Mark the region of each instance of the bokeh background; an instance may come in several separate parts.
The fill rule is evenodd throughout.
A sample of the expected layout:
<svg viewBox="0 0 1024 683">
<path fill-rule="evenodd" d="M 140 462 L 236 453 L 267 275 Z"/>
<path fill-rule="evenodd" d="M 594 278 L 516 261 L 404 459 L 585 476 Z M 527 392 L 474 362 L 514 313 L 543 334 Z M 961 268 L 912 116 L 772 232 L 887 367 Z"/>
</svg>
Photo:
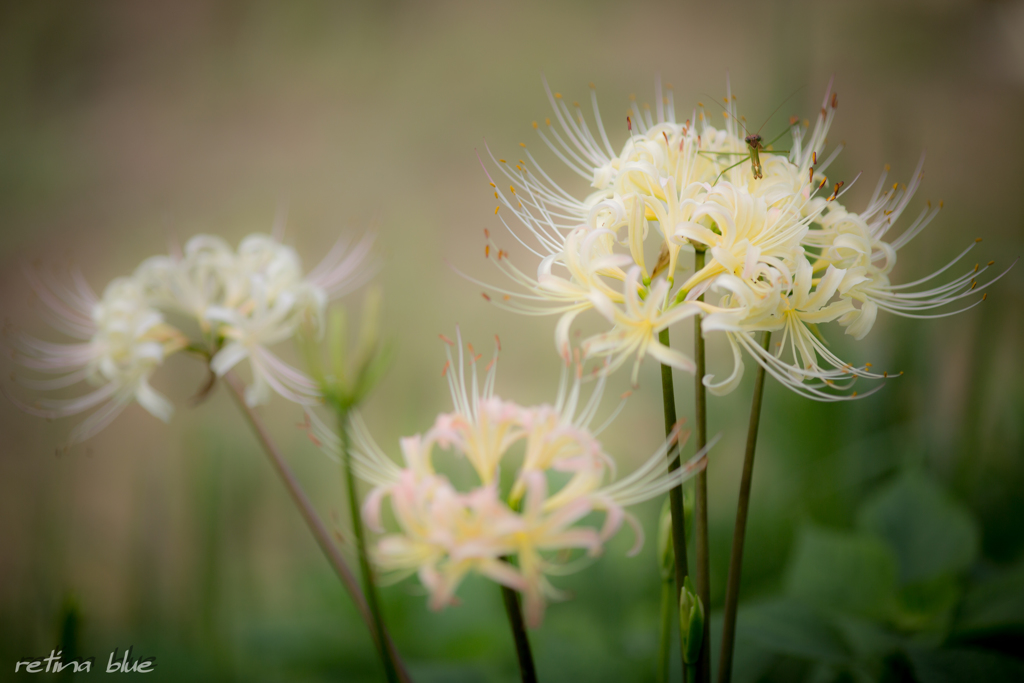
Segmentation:
<svg viewBox="0 0 1024 683">
<path fill-rule="evenodd" d="M 501 281 L 483 257 L 483 228 L 498 229 L 491 194 L 474 152 L 486 143 L 502 157 L 526 141 L 573 192 L 586 187 L 543 150 L 529 123 L 548 115 L 540 74 L 570 98 L 583 99 L 594 81 L 615 144 L 630 93 L 650 101 L 658 73 L 685 107 L 723 93 L 727 74 L 748 121 L 763 121 L 792 90 L 805 85 L 764 129 L 779 129 L 790 114 L 813 115 L 831 73 L 841 105 L 831 137 L 848 143 L 833 171 L 836 177 L 866 176 L 845 196 L 854 210 L 865 203 L 885 162 L 905 181 L 926 149 L 925 181 L 911 208 L 944 199 L 940 217 L 901 254 L 896 276 L 907 281 L 932 271 L 980 236 L 980 259 L 1007 264 L 1024 250 L 1024 3 L 963 1 L 830 3 L 392 2 L 377 3 L 186 2 L 2 3 L 0 18 L 0 314 L 16 327 L 46 336 L 21 268 L 34 262 L 79 266 L 95 288 L 196 233 L 215 233 L 235 242 L 252 231 L 269 231 L 279 208 L 288 206 L 287 239 L 311 265 L 341 233 L 378 232 L 386 332 L 398 351 L 392 369 L 364 412 L 379 441 L 397 454 L 397 437 L 423 430 L 448 403 L 439 333 L 461 332 L 483 348 L 497 332 L 504 343 L 498 390 L 523 402 L 552 400 L 559 370 L 552 343 L 553 319 L 515 317 L 490 307 L 445 261 L 478 278 Z M 992 289 L 986 304 L 953 318 L 917 322 L 883 318 L 862 345 L 831 335 L 842 354 L 907 374 L 864 402 L 821 406 L 768 384 L 748 536 L 737 678 L 744 680 L 969 680 L 964 672 L 1012 672 L 1024 617 L 1024 359 L 1024 269 L 1018 267 Z M 57 451 L 75 420 L 41 421 L 0 400 L 0 679 L 8 679 L 16 660 L 62 647 L 103 664 L 114 647 L 157 658 L 156 680 L 276 681 L 381 680 L 369 637 L 223 387 L 197 409 L 186 405 L 205 373 L 191 358 L 174 358 L 154 380 L 180 407 L 169 426 L 133 406 L 99 437 L 62 455 Z M 552 608 L 533 641 L 543 679 L 609 681 L 653 679 L 659 577 L 650 541 L 637 559 L 623 557 L 631 539 L 622 534 L 594 566 L 559 582 L 576 597 Z M 497 588 L 469 580 L 460 606 L 435 615 L 413 581 L 383 589 L 390 626 L 418 681 L 512 681 L 518 674 Z M 710 403 L 710 432 L 724 434 L 709 466 L 714 609 L 722 603 L 752 374 L 739 391 Z M 304 438 L 299 410 L 277 399 L 266 417 L 321 512 L 339 530 L 346 526 L 341 473 Z M 626 466 L 654 450 L 662 432 L 658 370 L 647 364 L 636 392 L 605 441 Z M 691 379 L 677 377 L 680 414 L 692 415 Z M 724 370 L 729 352 L 712 339 L 710 365 Z M 692 345 L 688 326 L 673 333 L 680 349 Z M 659 504 L 639 510 L 650 531 Z M 609 394 L 627 389 L 619 375 Z"/>
</svg>

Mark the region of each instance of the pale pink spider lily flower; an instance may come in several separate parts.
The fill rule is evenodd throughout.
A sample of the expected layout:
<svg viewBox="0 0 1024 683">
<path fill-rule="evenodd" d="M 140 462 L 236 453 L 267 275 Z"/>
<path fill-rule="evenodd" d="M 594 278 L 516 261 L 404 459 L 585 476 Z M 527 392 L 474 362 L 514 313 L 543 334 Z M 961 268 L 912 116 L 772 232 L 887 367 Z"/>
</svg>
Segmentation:
<svg viewBox="0 0 1024 683">
<path fill-rule="evenodd" d="M 118 278 L 107 286 L 101 299 L 97 297 L 79 273 L 74 272 L 69 283 L 61 282 L 50 274 L 30 271 L 26 275 L 47 311 L 46 316 L 58 330 L 77 340 L 72 343 L 53 343 L 19 332 L 13 339 L 14 360 L 30 371 L 55 376 L 45 380 L 20 378 L 18 383 L 38 391 L 58 390 L 84 382 L 97 388 L 76 398 L 66 399 L 41 398 L 29 403 L 12 398 L 25 412 L 44 418 L 64 417 L 95 409 L 92 414 L 72 430 L 68 443 L 73 444 L 90 438 L 107 426 L 132 402 L 137 402 L 149 413 L 166 422 L 174 412 L 172 404 L 149 384 L 150 377 L 167 356 L 183 348 L 188 342 L 179 332 L 165 323 L 160 313 L 148 305 L 141 287 L 131 278 Z"/>
<path fill-rule="evenodd" d="M 616 416 L 623 406 L 623 401 L 601 427 L 592 430 L 591 424 L 600 406 L 606 382 L 606 374 L 600 373 L 589 398 L 578 413 L 582 380 L 582 364 L 576 364 L 575 381 L 568 385 L 568 366 L 564 366 L 555 405 L 543 405 L 521 411 L 519 418 L 526 440 L 524 460 L 510 494 L 510 501 L 517 503 L 525 492 L 527 474 L 552 470 L 573 473 L 573 478 L 558 492 L 561 497 L 572 498 L 576 490 L 590 490 L 602 481 L 607 471 L 614 477 L 616 470 L 615 462 L 603 449 L 597 437 Z"/>
<path fill-rule="evenodd" d="M 526 586 L 517 571 L 501 559 L 515 549 L 511 541 L 523 526 L 520 518 L 498 499 L 495 486 L 482 486 L 466 494 L 459 494 L 445 478 L 437 475 L 421 478 L 405 469 L 396 485 L 389 488 L 388 494 L 399 532 L 382 536 L 372 551 L 376 564 L 391 573 L 392 581 L 416 572 L 430 594 L 429 605 L 435 611 L 452 604 L 458 586 L 468 573 L 475 572 L 520 591 Z"/>
<path fill-rule="evenodd" d="M 616 482 L 614 462 L 596 438 L 604 426 L 592 429 L 606 381 L 598 371 L 595 389 L 585 402 L 580 397 L 584 374 L 577 368 L 571 384 L 565 371 L 554 404 L 526 407 L 498 397 L 494 392 L 497 354 L 491 360 L 482 380 L 474 368 L 480 357 L 457 333 L 455 342 L 445 339 L 448 359 L 445 369 L 456 410 L 441 415 L 425 433 L 400 440 L 403 465 L 393 462 L 377 445 L 356 413 L 351 421 L 352 461 L 356 475 L 374 487 L 363 501 L 362 516 L 371 530 L 382 534 L 371 553 L 376 564 L 391 580 L 417 574 L 430 595 L 429 604 L 435 610 L 453 603 L 459 583 L 469 574 L 478 574 L 523 593 L 528 625 L 539 626 L 547 601 L 564 598 L 548 578 L 580 569 L 578 561 L 566 562 L 565 555 L 577 550 L 595 558 L 624 522 L 635 528 L 637 541 L 631 553 L 635 553 L 644 536 L 638 522 L 625 508 L 661 495 L 705 467 L 706 448 L 679 469 L 668 473 L 668 455 L 679 439 L 678 427 L 664 444 L 634 472 Z M 435 469 L 434 448 L 445 449 L 472 468 L 478 482 L 461 491 Z M 311 413 L 311 438 L 329 454 L 336 457 L 339 440 L 324 423 Z M 506 494 L 499 489 L 498 469 L 516 462 L 511 491 Z M 387 532 L 383 517 L 384 503 L 389 503 L 396 530 Z M 595 525 L 587 522 L 591 513 L 603 514 L 603 521 Z M 508 454 L 519 451 L 519 443 L 526 452 L 521 462 Z"/>
</svg>

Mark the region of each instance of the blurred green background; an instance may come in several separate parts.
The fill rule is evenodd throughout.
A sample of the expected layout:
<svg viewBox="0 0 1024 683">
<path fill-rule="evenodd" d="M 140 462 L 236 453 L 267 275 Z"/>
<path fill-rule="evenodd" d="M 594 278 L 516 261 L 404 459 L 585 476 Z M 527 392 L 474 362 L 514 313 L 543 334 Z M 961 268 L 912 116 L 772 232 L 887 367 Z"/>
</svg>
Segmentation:
<svg viewBox="0 0 1024 683">
<path fill-rule="evenodd" d="M 837 179 L 866 175 L 845 197 L 854 211 L 865 204 L 884 163 L 904 182 L 926 148 L 925 182 L 911 209 L 942 198 L 946 210 L 902 253 L 896 276 L 905 282 L 931 272 L 980 236 L 979 259 L 1007 263 L 1022 252 L 1024 156 L 1024 3 L 934 2 L 616 3 L 385 2 L 381 3 L 178 2 L 2 3 L 0 21 L 0 314 L 18 327 L 55 339 L 36 315 L 22 265 L 77 263 L 95 288 L 197 232 L 216 233 L 234 242 L 252 231 L 269 231 L 278 207 L 288 204 L 288 239 L 310 265 L 341 233 L 379 233 L 387 333 L 396 343 L 397 361 L 364 412 L 378 440 L 397 456 L 397 438 L 423 430 L 449 405 L 438 336 L 461 324 L 464 336 L 483 348 L 496 332 L 504 344 L 498 391 L 523 403 L 553 400 L 558 374 L 551 319 L 521 318 L 491 308 L 444 260 L 481 279 L 503 282 L 483 259 L 483 228 L 500 228 L 475 150 L 487 142 L 498 155 L 517 155 L 519 141 L 539 147 L 529 123 L 548 114 L 540 73 L 570 98 L 583 99 L 594 81 L 615 145 L 629 94 L 650 100 L 656 74 L 672 84 L 682 107 L 723 93 L 727 72 L 747 120 L 762 121 L 794 88 L 806 84 L 777 117 L 813 114 L 833 72 L 840 106 L 831 137 L 848 145 L 833 169 Z M 830 334 L 841 355 L 907 374 L 864 401 L 833 406 L 808 402 L 768 384 L 744 574 L 736 680 L 1013 680 L 1023 669 L 1010 655 L 1024 650 L 1024 318 L 1024 274 L 1019 266 L 991 290 L 986 304 L 954 318 L 920 322 L 883 318 L 863 344 Z M 366 631 L 223 388 L 198 409 L 186 406 L 205 372 L 189 358 L 174 358 L 154 380 L 180 407 L 169 427 L 134 406 L 90 443 L 55 456 L 74 419 L 46 423 L 0 401 L 0 675 L 6 681 L 16 660 L 60 649 L 96 657 L 99 670 L 114 647 L 157 658 L 156 680 L 316 681 L 382 679 Z M 557 581 L 576 598 L 553 606 L 532 640 L 543 680 L 652 680 L 657 631 L 658 573 L 651 541 L 637 559 L 623 557 L 631 541 L 624 532 L 588 570 Z M 497 588 L 479 579 L 463 585 L 461 606 L 432 614 L 414 581 L 383 589 L 395 639 L 418 681 L 512 681 L 518 674 Z M 742 388 L 710 404 L 710 432 L 724 434 L 709 465 L 714 606 L 722 603 L 752 372 Z M 340 472 L 303 437 L 299 410 L 278 399 L 265 414 L 324 517 L 345 528 Z M 657 368 L 647 364 L 638 390 L 604 440 L 625 467 L 649 454 L 660 441 L 662 413 Z M 546 168 L 575 193 L 585 184 L 538 149 Z M 692 416 L 691 378 L 676 377 L 680 414 Z M 729 351 L 710 341 L 711 369 L 726 369 Z M 692 344 L 689 326 L 673 333 L 680 349 Z M 660 504 L 639 510 L 650 531 Z M 617 375 L 610 396 L 628 388 Z M 512 250 L 524 270 L 534 263 Z"/>
</svg>

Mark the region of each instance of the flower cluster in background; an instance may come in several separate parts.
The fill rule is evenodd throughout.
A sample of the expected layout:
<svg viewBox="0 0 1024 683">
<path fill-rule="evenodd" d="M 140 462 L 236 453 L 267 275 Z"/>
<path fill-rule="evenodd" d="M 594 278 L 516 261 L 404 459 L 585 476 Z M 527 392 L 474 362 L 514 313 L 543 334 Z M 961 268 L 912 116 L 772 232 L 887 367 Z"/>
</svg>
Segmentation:
<svg viewBox="0 0 1024 683">
<path fill-rule="evenodd" d="M 734 368 L 723 380 L 709 374 L 701 379 L 713 394 L 726 394 L 738 386 L 744 370 L 744 352 L 793 391 L 818 400 L 840 400 L 858 396 L 851 388 L 857 377 L 881 379 L 891 374 L 846 362 L 829 349 L 817 326 L 835 322 L 858 341 L 868 335 L 880 310 L 916 319 L 952 314 L 982 302 L 981 290 L 996 280 L 977 280 L 994 263 L 972 265 L 956 278 L 932 287 L 930 283 L 966 256 L 974 244 L 932 275 L 906 284 L 890 282 L 898 251 L 925 228 L 941 208 L 929 205 L 894 238 L 890 233 L 918 188 L 923 174 L 919 165 L 908 185 L 888 184 L 884 173 L 866 209 L 855 214 L 839 201 L 853 183 L 833 182 L 825 173 L 842 146 L 825 156 L 826 138 L 838 105 L 830 84 L 814 123 L 793 117 L 787 130 L 770 142 L 746 130 L 730 91 L 720 106 L 725 127 L 716 129 L 702 103 L 683 121 L 678 121 L 671 88 L 664 93 L 658 83 L 655 110 L 632 103 L 626 123 L 630 137 L 617 154 L 603 126 L 593 86 L 591 92 L 596 128 L 590 128 L 577 102 L 570 107 L 560 93 L 547 92 L 557 120 L 534 125 L 545 143 L 570 169 L 591 183 L 592 193 L 580 199 L 556 184 L 523 145 L 525 160 L 492 159 L 511 184 L 490 182 L 499 205 L 494 211 L 516 240 L 540 259 L 535 275 L 514 265 L 487 231 L 486 255 L 520 287 L 511 289 L 488 287 L 485 298 L 502 307 L 532 315 L 560 314 L 555 333 L 556 348 L 566 360 L 571 356 L 570 330 L 577 315 L 592 309 L 609 322 L 609 330 L 580 342 L 585 358 L 608 357 L 610 371 L 633 360 L 632 380 L 636 383 L 641 360 L 648 355 L 663 364 L 694 373 L 693 360 L 659 341 L 659 333 L 682 320 L 701 315 L 703 333 L 723 332 L 733 350 Z M 680 263 L 680 253 L 699 254 L 704 265 L 688 271 Z M 762 348 L 756 336 L 763 331 L 776 334 L 772 348 Z M 968 297 L 974 301 L 954 310 L 942 308 Z M 780 137 L 786 149 L 774 149 Z"/>
<path fill-rule="evenodd" d="M 658 496 L 698 473 L 706 463 L 706 448 L 677 470 L 667 471 L 668 455 L 680 438 L 678 426 L 668 440 L 634 472 L 615 481 L 616 466 L 597 438 L 604 427 L 591 428 L 603 398 L 604 380 L 599 377 L 588 400 L 581 399 L 581 368 L 578 364 L 573 382 L 565 370 L 555 403 L 526 407 L 494 394 L 497 349 L 482 378 L 476 373 L 480 355 L 458 337 L 449 343 L 446 371 L 454 405 L 453 411 L 439 415 L 429 431 L 400 440 L 404 466 L 397 465 L 379 448 L 358 416 L 353 417 L 353 459 L 356 475 L 374 487 L 364 501 L 363 516 L 370 528 L 383 534 L 372 550 L 376 565 L 397 581 L 415 573 L 429 592 L 431 608 L 440 609 L 454 602 L 457 588 L 466 575 L 474 572 L 523 593 L 526 622 L 532 627 L 540 626 L 547 601 L 564 597 L 547 577 L 572 572 L 602 552 L 603 544 L 626 523 L 633 528 L 637 541 L 630 553 L 638 552 L 644 537 L 639 523 L 625 508 Z M 474 487 L 461 490 L 434 466 L 439 457 L 455 467 L 464 462 L 473 470 Z M 328 454 L 338 454 L 339 437 L 311 412 L 311 436 Z M 387 499 L 398 530 L 385 533 L 383 507 Z M 600 523 L 587 524 L 590 513 L 604 515 Z M 502 472 L 515 471 L 503 490 Z M 583 557 L 569 558 L 573 550 L 583 551 Z"/>
<path fill-rule="evenodd" d="M 253 234 L 233 249 L 218 236 L 198 235 L 189 240 L 181 254 L 151 257 L 142 263 L 132 276 L 116 278 L 99 298 L 78 271 L 63 279 L 45 270 L 28 270 L 28 276 L 51 326 L 76 340 L 70 343 L 51 343 L 18 331 L 8 336 L 13 359 L 26 369 L 49 378 L 19 377 L 17 382 L 36 391 L 61 390 L 84 382 L 94 388 L 75 398 L 42 398 L 18 405 L 33 414 L 51 419 L 96 409 L 70 434 L 72 444 L 90 438 L 111 422 L 134 400 L 158 419 L 169 420 L 174 410 L 170 401 L 151 387 L 150 377 L 168 356 L 186 349 L 208 356 L 211 370 L 219 377 L 246 360 L 253 376 L 245 395 L 250 406 L 267 402 L 273 391 L 296 403 L 309 404 L 318 398 L 317 383 L 275 355 L 269 348 L 294 336 L 302 324 L 321 329 L 326 303 L 363 283 L 372 273 L 366 266 L 373 240 L 369 236 L 354 244 L 340 240 L 315 269 L 305 274 L 295 250 L 266 235 Z"/>
</svg>

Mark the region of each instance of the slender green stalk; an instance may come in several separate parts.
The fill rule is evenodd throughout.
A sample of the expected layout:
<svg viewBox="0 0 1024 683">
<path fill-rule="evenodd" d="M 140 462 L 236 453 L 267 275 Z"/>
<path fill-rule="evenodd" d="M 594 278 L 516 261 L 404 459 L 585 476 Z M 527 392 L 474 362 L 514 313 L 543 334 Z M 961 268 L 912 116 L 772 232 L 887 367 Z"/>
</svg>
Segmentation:
<svg viewBox="0 0 1024 683">
<path fill-rule="evenodd" d="M 363 579 L 364 591 L 368 606 L 373 618 L 374 627 L 379 642 L 386 642 L 386 630 L 366 547 L 365 532 L 362 522 L 356 488 L 356 484 L 349 451 L 348 411 L 338 409 L 340 449 L 345 475 L 351 520 L 356 542 L 356 549 Z M 388 683 L 398 683 L 397 669 L 391 648 L 387 648 L 380 653 Z"/>
<path fill-rule="evenodd" d="M 765 376 L 765 368 L 759 364 L 756 377 L 749 421 L 745 453 L 730 560 L 725 600 L 725 609 L 718 679 L 719 683 L 726 683 L 730 682 L 735 636 L 735 631 L 747 516 L 748 517 L 754 459 L 759 426 Z M 762 347 L 767 350 L 770 342 L 770 331 L 764 331 L 762 339 Z"/>
<path fill-rule="evenodd" d="M 370 630 L 375 645 L 380 652 L 382 642 L 374 626 L 373 616 L 354 575 L 328 531 L 271 437 L 259 414 L 245 403 L 243 384 L 233 373 L 229 372 L 223 377 L 241 411 L 246 417 L 263 446 L 275 470 L 282 480 L 303 518 L 321 549 L 352 599 L 360 615 Z M 398 668 L 401 682 L 407 683 L 411 680 L 399 656 L 389 635 L 385 634 L 385 643 Z"/>
<path fill-rule="evenodd" d="M 704 609 L 710 614 L 710 580 L 708 526 L 707 477 L 705 467 L 695 478 L 694 514 L 695 518 L 695 555 L 696 565 L 694 574 L 696 591 L 704 605 Z M 697 451 L 703 449 L 707 443 L 706 396 L 703 380 L 705 373 L 705 350 L 701 327 L 701 316 L 694 316 L 695 374 L 695 399 L 696 445 Z M 704 631 L 700 654 L 696 667 L 696 680 L 700 683 L 708 683 L 710 679 L 710 619 L 705 619 L 704 624 Z M 695 272 L 701 271 L 705 263 L 705 250 L 699 247 L 695 252 Z"/>
<path fill-rule="evenodd" d="M 512 632 L 521 674 L 522 683 L 536 683 L 537 679 L 535 666 L 523 618 L 520 602 L 516 591 L 506 586 L 501 586 L 501 591 L 506 612 Z"/>
<path fill-rule="evenodd" d="M 673 621 L 677 621 L 678 609 L 678 600 L 674 598 L 673 582 L 670 578 L 662 581 L 661 596 L 661 619 L 659 637 L 659 644 L 656 677 L 657 683 L 667 683 L 669 675 L 669 665 L 670 639 Z"/>
<path fill-rule="evenodd" d="M 672 544 L 675 561 L 675 598 L 673 604 L 673 614 L 678 611 L 679 599 L 684 580 L 688 574 L 688 566 L 686 548 L 686 528 L 682 489 L 680 485 L 668 491 L 672 525 Z M 666 436 L 671 433 L 677 422 L 672 367 L 662 364 L 661 371 L 665 428 Z M 670 472 L 680 468 L 680 451 L 678 445 L 673 446 L 674 454 L 667 467 Z M 666 346 L 670 345 L 669 330 L 666 328 L 659 333 L 659 342 Z M 686 664 L 681 658 L 681 663 L 685 678 Z M 663 632 L 660 638 L 667 640 L 668 635 Z M 663 620 L 662 625 L 663 631 L 665 627 Z"/>
</svg>

